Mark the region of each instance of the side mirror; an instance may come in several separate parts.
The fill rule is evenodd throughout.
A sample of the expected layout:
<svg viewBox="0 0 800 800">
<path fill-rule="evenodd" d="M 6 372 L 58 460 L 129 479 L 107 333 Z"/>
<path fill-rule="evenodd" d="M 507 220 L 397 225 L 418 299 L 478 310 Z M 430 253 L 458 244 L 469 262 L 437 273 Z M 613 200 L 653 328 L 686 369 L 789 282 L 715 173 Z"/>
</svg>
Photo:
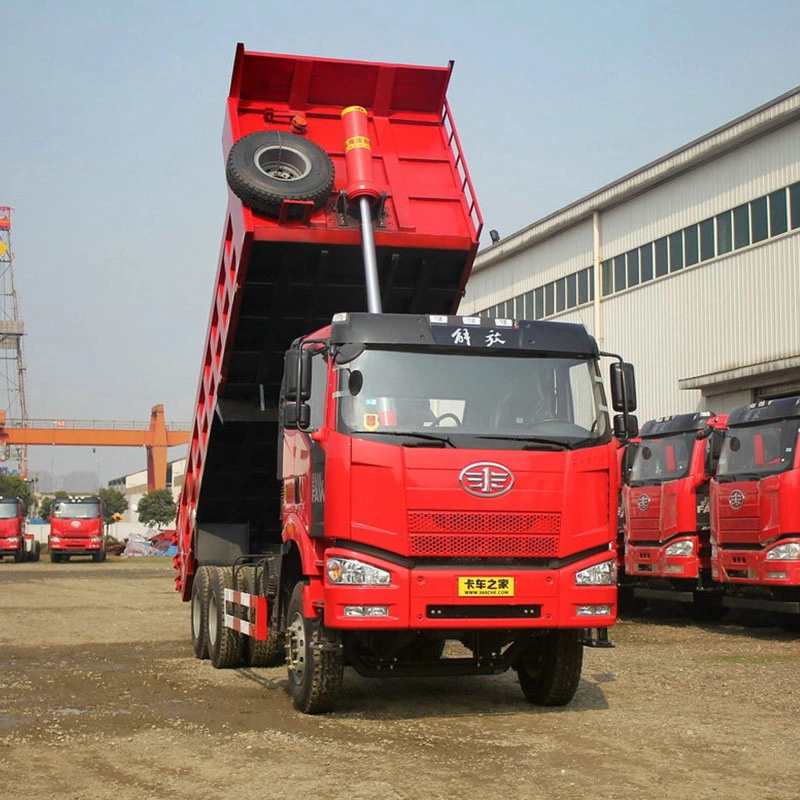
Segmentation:
<svg viewBox="0 0 800 800">
<path fill-rule="evenodd" d="M 711 477 L 715 475 L 722 448 L 724 435 L 719 431 L 712 431 L 707 441 L 704 456 L 704 472 L 707 477 Z"/>
<path fill-rule="evenodd" d="M 631 412 L 636 410 L 637 403 L 634 368 L 632 364 L 625 362 L 613 362 L 610 367 L 611 392 L 613 409 L 618 412 Z"/>
<path fill-rule="evenodd" d="M 616 439 L 626 441 L 639 435 L 639 426 L 637 416 L 630 414 L 616 414 L 613 419 L 613 432 Z"/>
<path fill-rule="evenodd" d="M 283 412 L 283 426 L 287 429 L 299 429 L 304 430 L 308 428 L 311 420 L 310 407 L 304 403 L 298 404 L 295 402 L 291 402 L 284 405 Z"/>
<path fill-rule="evenodd" d="M 304 401 L 310 399 L 311 389 L 311 352 L 306 349 L 294 347 L 285 353 L 284 373 L 285 377 L 285 400 L 290 401 Z"/>
</svg>

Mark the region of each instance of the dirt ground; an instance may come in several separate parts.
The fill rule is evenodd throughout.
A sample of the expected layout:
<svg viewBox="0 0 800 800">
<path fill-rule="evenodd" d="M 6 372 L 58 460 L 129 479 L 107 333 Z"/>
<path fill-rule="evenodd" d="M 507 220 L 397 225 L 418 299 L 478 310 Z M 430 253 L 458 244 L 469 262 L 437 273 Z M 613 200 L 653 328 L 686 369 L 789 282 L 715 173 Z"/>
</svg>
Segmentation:
<svg viewBox="0 0 800 800">
<path fill-rule="evenodd" d="M 285 668 L 220 670 L 192 658 L 187 607 L 174 591 L 170 559 L 127 560 L 112 558 L 105 564 L 0 563 L 0 798 L 138 799 L 143 798 L 339 798 L 380 800 L 440 798 L 495 800 L 554 798 L 701 800 L 705 798 L 796 800 L 800 795 L 797 767 L 800 750 L 800 642 L 775 628 L 748 629 L 731 623 L 701 626 L 679 621 L 624 620 L 611 632 L 616 648 L 586 650 L 583 678 L 574 702 L 565 709 L 539 709 L 526 703 L 512 671 L 498 677 L 368 680 L 347 671 L 343 701 L 336 713 L 314 718 L 295 712 L 287 695 Z"/>
</svg>

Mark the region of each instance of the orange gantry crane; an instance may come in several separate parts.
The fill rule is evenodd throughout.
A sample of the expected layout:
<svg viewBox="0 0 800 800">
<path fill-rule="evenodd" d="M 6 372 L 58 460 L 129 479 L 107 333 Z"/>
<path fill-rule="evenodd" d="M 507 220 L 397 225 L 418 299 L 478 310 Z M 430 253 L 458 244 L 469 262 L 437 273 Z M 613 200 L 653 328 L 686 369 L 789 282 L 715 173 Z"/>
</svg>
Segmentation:
<svg viewBox="0 0 800 800">
<path fill-rule="evenodd" d="M 0 447 L 40 445 L 109 446 L 124 447 L 145 447 L 147 451 L 147 475 L 148 491 L 166 488 L 168 448 L 188 443 L 190 434 L 189 427 L 165 423 L 163 404 L 152 407 L 149 427 L 147 423 L 62 420 L 6 420 L 6 412 L 0 410 Z"/>
</svg>

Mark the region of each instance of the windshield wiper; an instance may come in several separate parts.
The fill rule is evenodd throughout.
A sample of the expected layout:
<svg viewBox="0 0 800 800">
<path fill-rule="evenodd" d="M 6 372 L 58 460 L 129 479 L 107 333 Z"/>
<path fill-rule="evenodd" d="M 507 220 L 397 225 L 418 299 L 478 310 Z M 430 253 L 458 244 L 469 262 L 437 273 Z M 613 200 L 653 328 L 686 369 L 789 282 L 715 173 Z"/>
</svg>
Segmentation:
<svg viewBox="0 0 800 800">
<path fill-rule="evenodd" d="M 437 435 L 412 432 L 379 430 L 377 431 L 358 431 L 359 434 L 365 434 L 383 435 L 403 437 L 410 437 L 409 441 L 401 442 L 401 445 L 407 447 L 457 447 L 449 437 L 445 435 Z"/>
<path fill-rule="evenodd" d="M 521 442 L 527 443 L 522 449 L 551 450 L 556 451 L 573 449 L 573 445 L 563 441 L 531 436 L 503 435 L 479 435 L 474 438 Z"/>
</svg>

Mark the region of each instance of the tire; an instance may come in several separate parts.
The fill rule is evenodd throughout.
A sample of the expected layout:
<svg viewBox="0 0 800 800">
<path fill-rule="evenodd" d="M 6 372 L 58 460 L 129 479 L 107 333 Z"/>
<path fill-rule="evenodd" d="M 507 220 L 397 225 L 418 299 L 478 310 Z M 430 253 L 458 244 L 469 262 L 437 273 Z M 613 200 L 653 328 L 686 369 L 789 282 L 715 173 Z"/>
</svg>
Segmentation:
<svg viewBox="0 0 800 800">
<path fill-rule="evenodd" d="M 532 645 L 530 650 L 522 654 L 515 664 L 523 694 L 533 704 L 543 706 L 562 706 L 568 704 L 574 696 L 580 681 L 583 658 L 583 648 L 580 630 L 564 629 L 549 632 L 546 636 Z"/>
<path fill-rule="evenodd" d="M 281 664 L 285 658 L 285 639 L 283 631 L 277 623 L 267 628 L 267 640 L 261 641 L 249 636 L 244 636 L 243 655 L 244 663 L 251 667 L 272 667 Z M 252 594 L 259 593 L 255 584 L 255 567 L 243 567 L 240 572 L 242 584 L 242 591 Z M 278 602 L 277 597 L 271 602 Z"/>
<path fill-rule="evenodd" d="M 24 549 L 22 549 L 15 552 L 13 556 L 14 563 L 20 563 L 26 560 L 26 553 Z"/>
<path fill-rule="evenodd" d="M 800 633 L 800 616 L 795 614 L 783 613 L 774 614 L 774 623 L 785 632 L 792 633 Z"/>
<path fill-rule="evenodd" d="M 234 144 L 229 153 L 226 166 L 226 176 L 229 187 L 245 206 L 270 216 L 279 216 L 284 200 L 311 201 L 315 210 L 323 206 L 330 196 L 335 176 L 333 163 L 327 153 L 313 142 L 299 135 L 277 131 L 259 131 L 243 137 Z"/>
<path fill-rule="evenodd" d="M 61 554 L 50 551 L 50 561 L 53 563 L 60 563 L 62 559 L 61 558 Z"/>
<path fill-rule="evenodd" d="M 105 562 L 106 556 L 105 549 L 93 554 L 92 555 L 92 560 L 96 563 L 100 563 Z"/>
<path fill-rule="evenodd" d="M 190 628 L 192 645 L 195 657 L 199 659 L 209 659 L 207 643 L 207 618 L 209 591 L 209 575 L 211 567 L 203 566 L 198 569 L 194 576 L 190 600 Z"/>
<path fill-rule="evenodd" d="M 224 620 L 226 605 L 224 598 L 224 589 L 233 587 L 232 569 L 224 567 L 212 567 L 210 574 L 206 625 L 208 654 L 213 666 L 218 669 L 234 668 L 241 665 L 242 661 L 243 638 L 241 634 L 224 626 Z"/>
<path fill-rule="evenodd" d="M 34 541 L 33 548 L 30 554 L 30 560 L 33 562 L 37 562 L 40 560 L 41 552 L 41 545 L 39 541 Z"/>
<path fill-rule="evenodd" d="M 343 658 L 341 649 L 319 647 L 326 644 L 323 628 L 319 620 L 306 618 L 303 613 L 303 601 L 302 597 L 303 583 L 299 582 L 295 586 L 290 599 L 287 612 L 286 648 L 289 684 L 289 691 L 296 709 L 307 714 L 324 713 L 333 710 L 341 692 L 343 673 Z"/>
</svg>

